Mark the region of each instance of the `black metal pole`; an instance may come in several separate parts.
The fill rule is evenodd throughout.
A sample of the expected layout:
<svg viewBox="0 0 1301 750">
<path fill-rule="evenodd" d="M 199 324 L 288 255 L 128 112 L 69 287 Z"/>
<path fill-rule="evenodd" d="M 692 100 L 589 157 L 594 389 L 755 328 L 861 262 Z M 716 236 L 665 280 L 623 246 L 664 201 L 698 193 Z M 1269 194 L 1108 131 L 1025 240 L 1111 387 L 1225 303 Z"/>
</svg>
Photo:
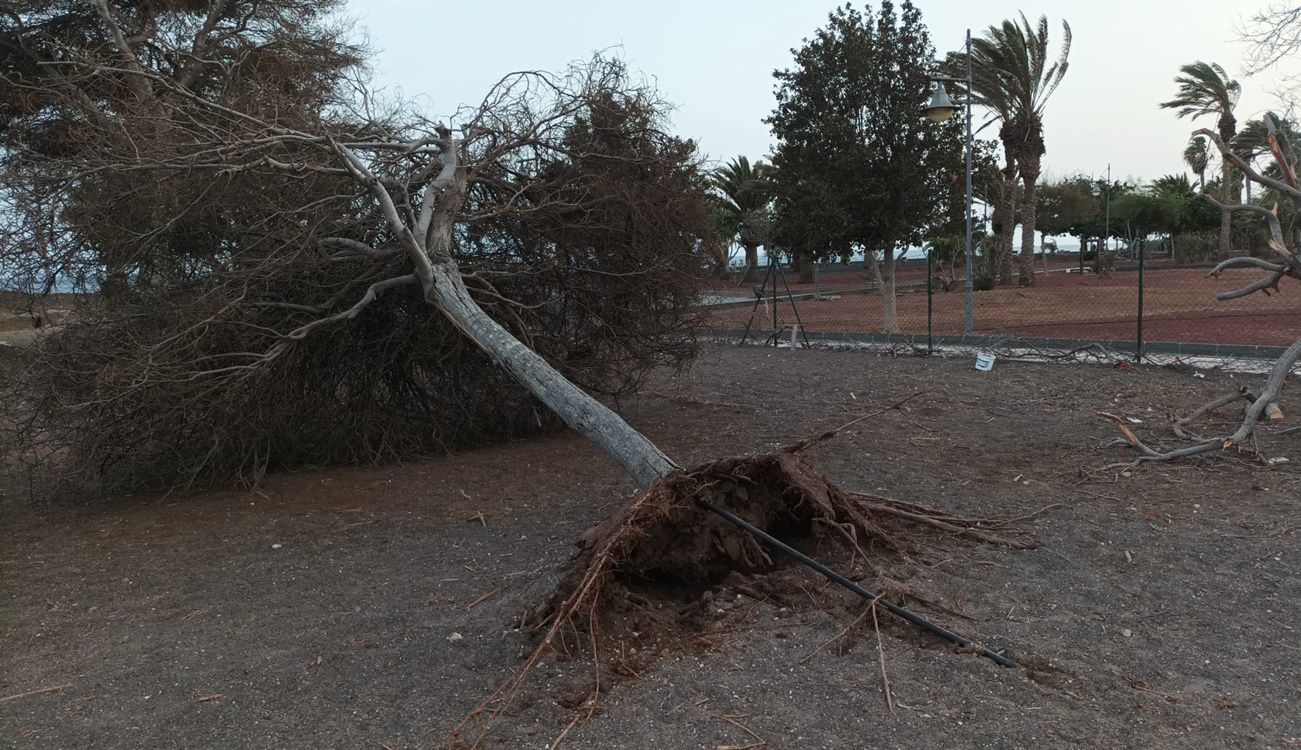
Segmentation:
<svg viewBox="0 0 1301 750">
<path fill-rule="evenodd" d="M 1138 240 L 1139 247 L 1138 270 L 1138 300 L 1136 354 L 1136 362 L 1142 364 L 1144 343 L 1143 336 L 1144 301 L 1145 289 L 1145 261 L 1146 251 L 1142 244 L 1142 240 Z"/>
<path fill-rule="evenodd" d="M 778 262 L 772 258 L 771 251 L 765 246 L 764 252 L 769 253 L 768 258 L 768 272 L 772 277 L 772 345 L 777 346 L 780 335 L 780 329 L 777 328 L 777 272 L 781 270 L 781 266 L 775 264 Z"/>
<path fill-rule="evenodd" d="M 982 655 L 1005 667 L 1018 667 L 1015 662 L 983 646 L 979 646 L 962 636 L 927 620 L 919 615 L 883 599 L 873 592 L 860 586 L 833 570 L 784 543 L 729 511 L 702 499 L 696 499 L 697 506 L 716 514 L 754 536 L 766 545 L 787 555 L 869 602 L 878 603 L 891 613 L 929 632 L 961 647 L 972 648 Z"/>
<path fill-rule="evenodd" d="M 933 247 L 927 247 L 927 328 L 928 354 L 934 354 L 933 335 Z"/>
</svg>

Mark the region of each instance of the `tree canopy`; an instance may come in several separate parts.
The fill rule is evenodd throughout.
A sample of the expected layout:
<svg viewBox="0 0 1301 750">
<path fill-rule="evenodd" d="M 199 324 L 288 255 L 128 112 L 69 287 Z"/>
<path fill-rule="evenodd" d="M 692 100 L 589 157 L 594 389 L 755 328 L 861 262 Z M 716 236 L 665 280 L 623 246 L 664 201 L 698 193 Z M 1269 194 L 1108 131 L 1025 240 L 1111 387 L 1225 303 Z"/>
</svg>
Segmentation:
<svg viewBox="0 0 1301 750">
<path fill-rule="evenodd" d="M 884 250 L 921 242 L 925 229 L 944 220 L 943 203 L 955 180 L 963 179 L 963 130 L 959 120 L 938 124 L 926 121 L 921 110 L 930 93 L 934 51 L 919 10 L 906 0 L 897 7 L 887 0 L 875 12 L 846 5 L 831 12 L 826 25 L 794 51 L 794 66 L 775 72 L 777 107 L 768 119 L 777 140 L 774 178 L 777 241 L 805 258 L 846 258 L 857 249 Z"/>
<path fill-rule="evenodd" d="M 681 363 L 693 350 L 700 239 L 710 229 L 705 185 L 694 143 L 667 132 L 666 104 L 615 60 L 599 58 L 558 75 L 535 73 L 508 76 L 478 105 L 458 113 L 453 130 L 403 105 L 385 106 L 354 81 L 346 46 L 332 77 L 312 40 L 334 28 L 306 2 L 266 2 L 192 3 L 65 6 L 87 30 L 81 48 L 52 47 L 70 56 L 55 79 L 12 79 L 6 100 L 28 108 L 12 124 L 4 157 L 5 233 L 0 276 L 41 292 L 57 276 L 84 281 L 74 318 L 30 350 L 30 361 L 4 384 L 12 412 L 6 447 L 41 465 L 58 456 L 69 476 L 132 484 L 166 485 L 254 478 L 269 467 L 378 460 L 472 445 L 555 424 L 521 381 L 466 336 L 466 326 L 430 303 L 430 293 L 463 295 L 453 301 L 485 331 L 514 336 L 552 365 L 551 382 L 572 381 L 597 393 L 626 393 L 653 365 Z M 265 43 L 298 64 L 272 65 L 236 40 L 254 33 L 278 34 Z M 14 19 L 24 45 L 37 47 L 49 29 L 28 15 Z M 199 48 L 218 57 L 187 85 L 185 51 Z M 462 269 L 441 286 L 428 273 L 435 261 Z"/>
</svg>

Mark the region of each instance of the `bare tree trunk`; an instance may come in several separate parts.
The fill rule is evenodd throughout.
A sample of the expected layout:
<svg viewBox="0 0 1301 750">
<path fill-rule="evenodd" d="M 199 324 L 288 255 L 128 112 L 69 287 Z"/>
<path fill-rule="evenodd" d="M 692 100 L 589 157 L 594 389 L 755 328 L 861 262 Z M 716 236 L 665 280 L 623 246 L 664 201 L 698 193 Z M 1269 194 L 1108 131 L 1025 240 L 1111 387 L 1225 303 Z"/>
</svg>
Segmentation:
<svg viewBox="0 0 1301 750">
<path fill-rule="evenodd" d="M 1222 159 L 1222 166 L 1221 203 L 1233 205 L 1238 203 L 1236 186 L 1232 184 L 1234 175 L 1233 164 L 1226 159 Z M 1226 257 L 1233 255 L 1231 243 L 1232 239 L 1232 210 L 1222 208 L 1218 251 Z"/>
<path fill-rule="evenodd" d="M 1017 191 L 1016 187 L 1018 172 L 1017 162 L 1009 143 L 1004 142 L 1005 166 L 1001 171 L 1002 179 L 998 181 L 994 220 L 993 252 L 989 269 L 995 284 L 1001 284 L 1010 281 L 1015 229 L 1017 222 Z"/>
<path fill-rule="evenodd" d="M 619 464 L 639 488 L 648 487 L 678 468 L 661 450 L 609 408 L 575 385 L 483 311 L 465 286 L 452 252 L 454 224 L 465 200 L 467 173 L 460 163 L 459 144 L 443 131 L 442 169 L 426 189 L 418 215 L 400 212 L 389 191 L 356 154 L 343 146 L 334 146 L 355 178 L 367 187 L 378 201 L 388 225 L 414 264 L 414 275 L 423 289 L 426 300 L 444 314 L 453 324 L 571 427 L 602 449 Z"/>
<path fill-rule="evenodd" d="M 433 266 L 433 286 L 425 288 L 426 298 L 482 349 L 489 354 L 516 379 L 575 430 L 597 445 L 621 466 L 640 488 L 645 488 L 678 468 L 661 450 L 614 412 L 569 381 L 540 356 L 523 344 L 480 308 L 465 286 L 454 262 L 449 259 Z"/>
<path fill-rule="evenodd" d="M 746 263 L 746 269 L 742 276 L 743 280 L 747 282 L 753 281 L 757 279 L 758 258 L 758 245 L 754 244 L 744 244 Z"/>
<path fill-rule="evenodd" d="M 1037 176 L 1028 173 L 1023 175 L 1025 186 L 1021 208 L 1022 226 L 1021 249 L 1019 260 L 1019 285 L 1025 287 L 1034 286 L 1035 278 L 1034 258 L 1035 252 L 1035 240 L 1037 217 L 1036 197 L 1037 193 Z"/>
<path fill-rule="evenodd" d="M 900 333 L 897 317 L 896 300 L 896 272 L 897 260 L 892 249 L 887 249 L 884 253 L 884 286 L 882 290 L 883 306 L 883 328 L 885 333 L 890 334 Z"/>
<path fill-rule="evenodd" d="M 814 279 L 814 262 L 811 256 L 807 252 L 797 251 L 795 254 L 795 258 L 798 268 L 798 280 L 802 283 L 813 283 Z"/>
<path fill-rule="evenodd" d="M 884 285 L 880 262 L 876 257 L 874 250 L 865 252 L 864 262 L 870 270 L 875 289 L 879 292 L 883 292 Z"/>
</svg>

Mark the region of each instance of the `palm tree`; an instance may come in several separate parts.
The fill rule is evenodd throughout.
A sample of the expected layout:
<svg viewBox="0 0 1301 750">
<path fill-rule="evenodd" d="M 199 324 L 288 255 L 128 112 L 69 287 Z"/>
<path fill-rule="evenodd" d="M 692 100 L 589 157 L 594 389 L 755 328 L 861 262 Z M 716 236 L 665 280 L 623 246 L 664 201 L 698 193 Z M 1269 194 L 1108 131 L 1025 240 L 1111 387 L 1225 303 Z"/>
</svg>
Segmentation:
<svg viewBox="0 0 1301 750">
<path fill-rule="evenodd" d="M 1206 137 L 1198 136 L 1191 141 L 1184 151 L 1183 156 L 1184 160 L 1189 166 L 1197 177 L 1199 190 L 1203 190 L 1205 186 L 1205 172 L 1209 164 L 1210 154 Z"/>
<path fill-rule="evenodd" d="M 1005 169 L 1004 213 L 1007 223 L 1001 243 L 1008 254 L 1011 250 L 1011 235 L 1015 220 L 1007 205 L 1013 198 L 1017 176 L 1023 185 L 1020 207 L 1022 230 L 1020 262 L 1020 278 L 1023 285 L 1034 284 L 1034 257 L 1037 210 L 1036 190 L 1045 148 L 1043 122 L 1045 104 L 1066 73 L 1072 38 L 1071 26 L 1063 20 L 1061 48 L 1050 64 L 1049 23 L 1045 15 L 1034 25 L 1021 13 L 1019 20 L 1005 20 L 1000 26 L 991 26 L 982 37 L 972 41 L 973 96 L 975 102 L 989 108 L 1001 125 L 999 134 L 1007 162 Z"/>
<path fill-rule="evenodd" d="M 1181 74 L 1174 79 L 1178 86 L 1178 92 L 1175 98 L 1160 104 L 1160 108 L 1175 109 L 1178 116 L 1193 119 L 1205 116 L 1215 116 L 1217 120 L 1217 131 L 1226 144 L 1231 143 L 1237 132 L 1237 122 L 1233 112 L 1241 94 L 1241 85 L 1230 78 L 1219 64 L 1198 61 L 1180 67 Z M 1240 201 L 1240 185 L 1230 162 L 1222 159 L 1222 202 L 1236 204 Z M 1231 239 L 1231 211 L 1221 210 L 1220 245 L 1222 251 L 1229 252 Z"/>
<path fill-rule="evenodd" d="M 720 223 L 728 234 L 745 248 L 746 264 L 745 279 L 751 280 L 758 265 L 758 247 L 767 241 L 769 203 L 771 199 L 770 166 L 759 160 L 752 165 L 746 156 L 739 156 L 713 172 L 710 177 L 710 183 L 721 203 Z"/>
</svg>

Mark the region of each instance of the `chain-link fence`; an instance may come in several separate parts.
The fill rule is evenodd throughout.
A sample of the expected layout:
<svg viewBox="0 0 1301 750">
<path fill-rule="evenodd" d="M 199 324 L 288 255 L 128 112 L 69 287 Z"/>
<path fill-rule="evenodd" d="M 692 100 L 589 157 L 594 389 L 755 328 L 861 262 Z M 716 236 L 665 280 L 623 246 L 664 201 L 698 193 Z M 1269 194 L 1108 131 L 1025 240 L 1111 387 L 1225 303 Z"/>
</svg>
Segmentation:
<svg viewBox="0 0 1301 750">
<path fill-rule="evenodd" d="M 1207 276 L 1214 263 L 1190 264 L 1150 255 L 1140 264 L 1136 260 L 1118 261 L 1109 270 L 1084 262 L 1075 253 L 1036 259 L 1036 284 L 1024 288 L 1015 284 L 973 291 L 972 337 L 965 337 L 964 278 L 960 267 L 954 274 L 923 259 L 902 261 L 896 269 L 893 314 L 877 272 L 863 264 L 824 264 L 801 276 L 789 268 L 759 268 L 749 279 L 711 282 L 703 303 L 708 322 L 719 334 L 762 340 L 775 336 L 783 342 L 798 339 L 797 332 L 815 338 L 859 338 L 872 341 L 905 341 L 916 346 L 1018 339 L 1041 343 L 1081 344 L 1098 343 L 1130 351 L 1248 356 L 1291 344 L 1301 335 L 1301 294 L 1252 294 L 1236 299 L 1217 301 L 1218 293 L 1240 288 L 1260 278 L 1260 270 L 1229 270 L 1217 278 Z"/>
</svg>

